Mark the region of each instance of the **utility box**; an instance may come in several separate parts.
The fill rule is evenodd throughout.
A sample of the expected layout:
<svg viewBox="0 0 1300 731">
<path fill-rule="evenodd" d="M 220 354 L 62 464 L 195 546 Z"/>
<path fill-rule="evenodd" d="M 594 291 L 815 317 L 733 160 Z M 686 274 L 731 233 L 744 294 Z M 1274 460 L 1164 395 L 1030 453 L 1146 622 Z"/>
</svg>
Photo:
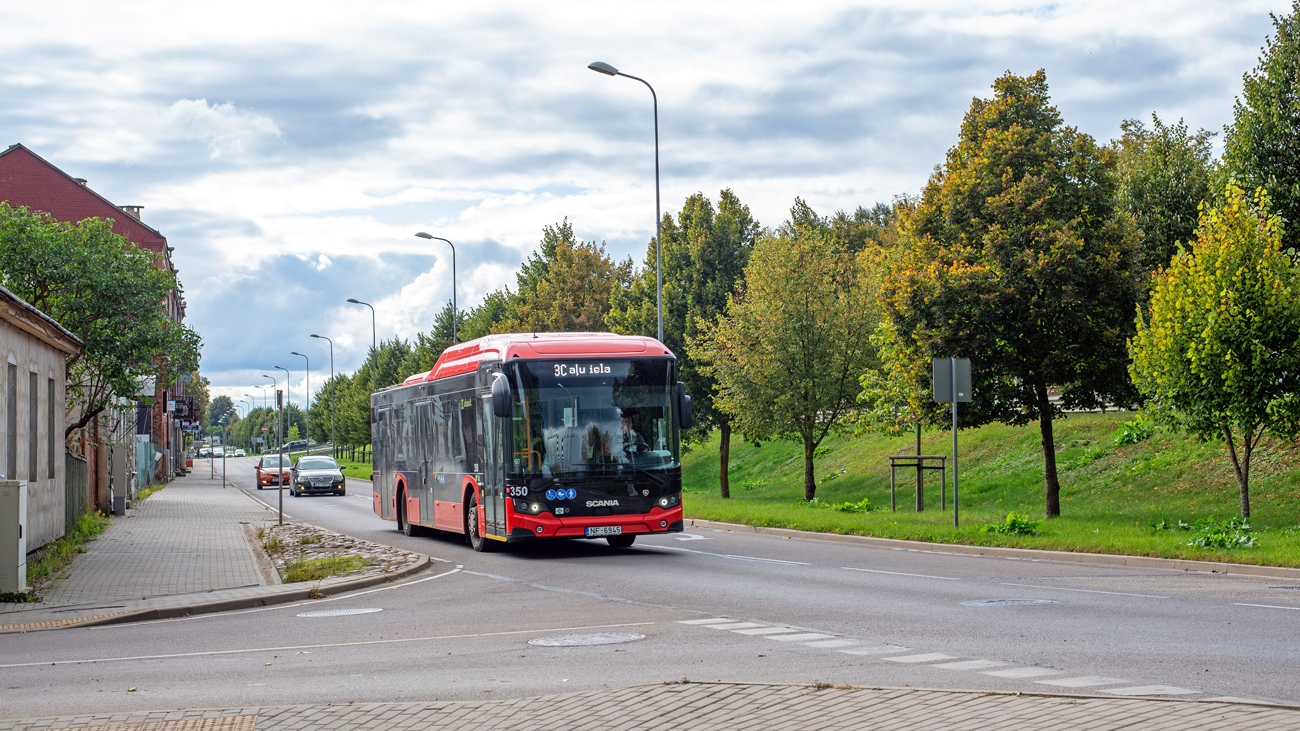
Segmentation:
<svg viewBox="0 0 1300 731">
<path fill-rule="evenodd" d="M 16 480 L 0 480 L 0 592 L 20 592 L 26 590 L 26 577 L 27 543 L 26 539 L 27 509 L 27 482 Z"/>
</svg>

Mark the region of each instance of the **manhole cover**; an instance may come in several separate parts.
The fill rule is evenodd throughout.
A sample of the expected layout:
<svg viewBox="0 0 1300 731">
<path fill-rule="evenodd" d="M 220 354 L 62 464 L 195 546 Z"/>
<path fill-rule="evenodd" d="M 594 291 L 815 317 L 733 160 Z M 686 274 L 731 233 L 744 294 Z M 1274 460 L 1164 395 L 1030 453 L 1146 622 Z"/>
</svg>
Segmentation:
<svg viewBox="0 0 1300 731">
<path fill-rule="evenodd" d="M 1064 602 L 1045 599 L 988 599 L 984 600 L 976 600 L 961 602 L 963 606 L 1019 606 L 1059 604 Z"/>
<path fill-rule="evenodd" d="M 586 633 L 551 636 L 529 640 L 528 644 L 536 646 L 555 647 L 586 646 L 614 644 L 637 641 L 645 638 L 644 634 L 624 633 Z"/>
<path fill-rule="evenodd" d="M 325 617 L 342 616 L 374 613 L 384 611 L 380 608 L 356 608 L 352 609 L 337 609 L 313 611 L 298 614 L 297 617 Z"/>
</svg>

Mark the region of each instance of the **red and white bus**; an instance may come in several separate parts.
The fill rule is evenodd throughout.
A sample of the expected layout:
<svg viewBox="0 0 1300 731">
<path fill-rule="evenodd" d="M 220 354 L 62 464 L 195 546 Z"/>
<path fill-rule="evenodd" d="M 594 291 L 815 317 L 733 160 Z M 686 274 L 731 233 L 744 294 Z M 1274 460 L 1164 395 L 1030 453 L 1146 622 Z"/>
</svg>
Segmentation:
<svg viewBox="0 0 1300 731">
<path fill-rule="evenodd" d="M 637 535 L 682 531 L 680 430 L 691 425 L 690 400 L 678 380 L 676 356 L 655 338 L 598 333 L 495 334 L 447 348 L 433 368 L 371 395 L 375 512 L 409 535 L 427 530 L 464 534 L 475 551 L 486 551 L 504 543 L 543 538 L 605 538 L 613 547 L 630 547 Z"/>
</svg>

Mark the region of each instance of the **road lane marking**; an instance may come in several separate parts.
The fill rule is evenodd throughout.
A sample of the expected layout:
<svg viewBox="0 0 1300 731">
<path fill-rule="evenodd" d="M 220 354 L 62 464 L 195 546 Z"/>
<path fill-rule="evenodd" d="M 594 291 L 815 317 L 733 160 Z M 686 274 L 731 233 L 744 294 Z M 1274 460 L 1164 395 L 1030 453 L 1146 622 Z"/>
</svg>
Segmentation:
<svg viewBox="0 0 1300 731">
<path fill-rule="evenodd" d="M 889 657 L 884 659 L 891 661 L 903 663 L 923 663 L 934 662 L 942 660 L 956 660 L 960 658 L 942 653 L 925 653 L 923 654 Z"/>
<path fill-rule="evenodd" d="M 1030 666 L 1026 667 L 1013 668 L 1004 670 L 984 671 L 981 674 L 997 677 L 1020 679 L 1062 674 L 1064 671 L 1050 669 Z"/>
<path fill-rule="evenodd" d="M 756 635 L 754 636 L 801 632 L 800 631 L 784 627 L 763 627 L 756 629 L 739 629 L 733 630 L 735 633 L 745 635 Z"/>
<path fill-rule="evenodd" d="M 840 567 L 843 569 L 863 572 L 884 574 L 914 577 L 956 581 L 961 579 L 950 577 L 938 576 L 909 573 L 878 570 L 850 567 Z"/>
<path fill-rule="evenodd" d="M 0 665 L 0 669 L 12 668 L 155 660 L 245 654 L 261 652 L 281 652 L 293 650 L 307 650 L 327 648 L 339 648 L 478 638 L 525 634 L 546 633 L 618 628 L 652 625 L 656 622 L 629 623 L 545 628 L 470 634 L 384 639 L 364 641 L 264 647 L 256 648 L 150 655 L 16 663 Z"/>
<path fill-rule="evenodd" d="M 279 516 L 279 508 L 270 505 L 253 494 L 246 491 L 241 488 L 249 498 L 250 498 L 261 504 L 269 510 L 278 514 Z M 283 518 L 293 518 L 288 513 L 284 513 Z"/>
<path fill-rule="evenodd" d="M 719 630 L 736 630 L 763 627 L 766 626 L 757 623 L 747 622 L 731 622 L 729 623 L 702 625 L 709 628 Z"/>
<path fill-rule="evenodd" d="M 1235 605 L 1242 606 L 1282 609 L 1293 610 L 1300 610 L 1300 607 L 1293 606 L 1271 605 L 1247 603 L 1234 603 Z"/>
<path fill-rule="evenodd" d="M 1166 599 L 1172 598 L 1168 596 L 1151 595 L 1131 593 L 1081 589 L 1061 587 L 1046 585 L 1027 585 L 1014 583 L 1000 582 L 1001 585 L 1020 587 L 1024 588 L 1045 589 L 1086 593 L 1090 593 L 1114 595 L 1149 598 Z"/>
<path fill-rule="evenodd" d="M 808 640 L 831 639 L 835 637 L 834 635 L 812 632 L 802 632 L 795 634 L 767 635 L 766 638 L 778 641 L 803 641 Z"/>
<path fill-rule="evenodd" d="M 712 539 L 699 534 L 681 533 L 673 536 L 676 540 L 683 541 L 690 541 Z"/>
<path fill-rule="evenodd" d="M 831 649 L 861 645 L 863 641 L 850 639 L 830 639 L 832 640 L 816 641 L 804 643 L 807 647 L 826 648 Z"/>
<path fill-rule="evenodd" d="M 1194 690 L 1165 685 L 1149 685 L 1145 686 L 1140 686 L 1106 690 L 1102 691 L 1109 694 L 1139 696 L 1174 695 L 1184 695 L 1201 693 L 1201 691 Z"/>
<path fill-rule="evenodd" d="M 670 550 L 682 552 L 687 552 L 735 560 L 742 560 L 789 565 L 807 566 L 812 564 L 801 562 L 767 558 L 740 555 L 720 554 L 674 546 L 670 546 L 654 545 L 653 547 L 663 550 Z"/>
<path fill-rule="evenodd" d="M 1071 677 L 1032 681 L 1041 684 L 1045 684 L 1060 687 L 1074 688 L 1121 684 L 1131 682 L 1124 679 L 1101 676 L 1078 676 Z"/>
<path fill-rule="evenodd" d="M 709 619 L 705 619 L 683 620 L 679 622 L 680 624 L 695 625 L 736 622 L 737 620 L 729 618 L 711 618 Z"/>
<path fill-rule="evenodd" d="M 934 667 L 938 667 L 953 670 L 980 670 L 997 667 L 1003 667 L 1009 664 L 1004 662 L 978 659 L 976 660 L 971 660 L 939 664 Z"/>
<path fill-rule="evenodd" d="M 839 650 L 840 653 L 855 655 L 874 655 L 897 654 L 911 651 L 911 648 L 899 646 L 887 645 L 885 646 L 880 646 Z"/>
</svg>

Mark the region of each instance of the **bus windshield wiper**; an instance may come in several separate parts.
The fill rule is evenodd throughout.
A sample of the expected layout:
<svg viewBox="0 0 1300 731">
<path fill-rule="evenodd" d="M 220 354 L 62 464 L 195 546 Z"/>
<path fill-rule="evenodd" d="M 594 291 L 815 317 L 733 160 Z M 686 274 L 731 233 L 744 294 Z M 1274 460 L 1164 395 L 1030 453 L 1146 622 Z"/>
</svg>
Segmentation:
<svg viewBox="0 0 1300 731">
<path fill-rule="evenodd" d="M 666 487 L 667 483 L 657 475 L 630 462 L 623 465 L 631 468 L 645 475 L 658 485 L 662 487 Z"/>
</svg>

